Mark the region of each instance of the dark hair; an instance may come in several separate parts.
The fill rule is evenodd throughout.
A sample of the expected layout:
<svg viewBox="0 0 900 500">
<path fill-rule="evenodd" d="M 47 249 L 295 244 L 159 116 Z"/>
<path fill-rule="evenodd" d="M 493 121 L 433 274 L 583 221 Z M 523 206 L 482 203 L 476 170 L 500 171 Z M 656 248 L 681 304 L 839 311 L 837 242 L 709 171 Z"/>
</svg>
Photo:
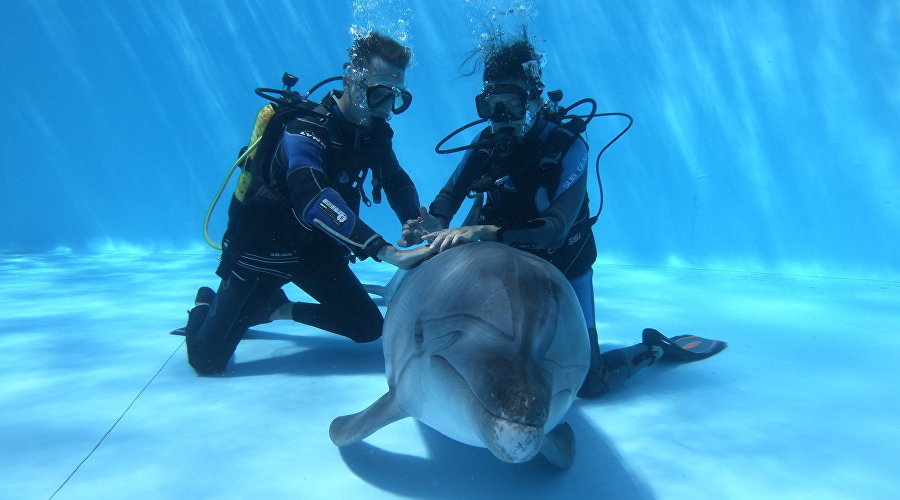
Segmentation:
<svg viewBox="0 0 900 500">
<path fill-rule="evenodd" d="M 532 98 L 538 97 L 545 86 L 541 80 L 541 68 L 543 57 L 535 48 L 531 41 L 526 27 L 522 27 L 521 33 L 511 36 L 514 40 L 508 40 L 509 34 L 497 29 L 486 30 L 483 43 L 470 54 L 463 64 L 469 61 L 474 61 L 476 67 L 464 75 L 474 74 L 478 65 L 483 64 L 483 80 L 521 79 L 526 81 L 529 93 Z"/>
<path fill-rule="evenodd" d="M 501 46 L 495 51 L 488 55 L 485 61 L 485 66 L 483 76 L 485 80 L 496 80 L 514 78 L 530 79 L 535 75 L 529 75 L 522 65 L 530 61 L 535 61 L 539 62 L 541 57 L 535 50 L 532 44 L 527 41 L 518 41 L 512 44 Z"/>
<path fill-rule="evenodd" d="M 412 53 L 410 49 L 402 45 L 393 39 L 380 33 L 374 31 L 363 37 L 356 38 L 348 51 L 350 58 L 350 64 L 355 67 L 360 68 L 367 65 L 375 56 L 379 56 L 389 63 L 404 69 L 408 66 Z"/>
</svg>

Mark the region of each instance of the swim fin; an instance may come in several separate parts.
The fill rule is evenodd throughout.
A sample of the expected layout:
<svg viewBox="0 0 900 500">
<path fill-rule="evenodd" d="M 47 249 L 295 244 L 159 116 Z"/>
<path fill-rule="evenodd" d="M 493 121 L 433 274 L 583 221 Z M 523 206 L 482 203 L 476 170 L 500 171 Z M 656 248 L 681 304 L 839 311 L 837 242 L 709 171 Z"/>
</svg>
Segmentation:
<svg viewBox="0 0 900 500">
<path fill-rule="evenodd" d="M 185 327 L 175 329 L 169 333 L 175 335 L 186 336 L 187 329 L 196 330 L 203 322 L 209 310 L 210 305 L 215 298 L 216 292 L 210 288 L 205 286 L 199 288 L 195 300 L 195 307 L 188 311 L 188 321 Z"/>
<path fill-rule="evenodd" d="M 651 328 L 645 328 L 642 334 L 643 343 L 653 346 L 661 347 L 663 351 L 662 359 L 679 362 L 692 362 L 708 358 L 724 350 L 727 346 L 726 342 L 701 337 L 694 335 L 682 335 L 670 338 Z"/>
</svg>

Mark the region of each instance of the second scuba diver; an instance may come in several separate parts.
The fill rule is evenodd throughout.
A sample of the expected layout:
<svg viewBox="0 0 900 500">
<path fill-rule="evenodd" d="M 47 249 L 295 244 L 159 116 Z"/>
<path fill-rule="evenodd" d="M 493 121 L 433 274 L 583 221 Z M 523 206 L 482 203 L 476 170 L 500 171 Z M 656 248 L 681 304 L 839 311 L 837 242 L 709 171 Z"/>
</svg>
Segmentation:
<svg viewBox="0 0 900 500">
<path fill-rule="evenodd" d="M 475 98 L 477 114 L 490 123 L 466 150 L 465 156 L 427 210 L 422 206 L 419 218 L 405 223 L 400 245 L 412 245 L 428 240 L 431 248 L 440 251 L 472 241 L 498 241 L 544 258 L 560 270 L 569 280 L 580 302 L 588 330 L 591 354 L 590 368 L 578 395 L 585 398 L 602 395 L 663 355 L 673 360 L 691 361 L 708 357 L 722 350 L 726 343 L 693 336 L 682 336 L 669 339 L 653 329 L 645 329 L 642 343 L 600 354 L 594 312 L 592 267 L 597 255 L 587 197 L 587 146 L 581 135 L 585 124 L 574 119 L 565 124 L 548 120 L 544 110 L 541 58 L 525 35 L 521 40 L 491 48 L 484 55 L 483 92 Z M 487 196 L 477 220 L 473 224 L 447 229 L 465 199 L 483 193 Z"/>
</svg>

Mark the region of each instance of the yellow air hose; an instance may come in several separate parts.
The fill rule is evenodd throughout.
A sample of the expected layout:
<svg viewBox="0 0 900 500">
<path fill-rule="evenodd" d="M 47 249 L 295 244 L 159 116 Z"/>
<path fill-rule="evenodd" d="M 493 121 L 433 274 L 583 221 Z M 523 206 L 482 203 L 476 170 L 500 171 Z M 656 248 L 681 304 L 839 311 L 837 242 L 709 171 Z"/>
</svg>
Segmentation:
<svg viewBox="0 0 900 500">
<path fill-rule="evenodd" d="M 253 158 L 266 126 L 271 118 L 275 113 L 275 107 L 270 104 L 266 104 L 258 113 L 254 128 L 251 134 L 250 146 L 242 153 L 229 170 L 212 202 L 205 216 L 203 227 L 203 232 L 206 242 L 213 248 L 217 250 L 222 250 L 221 246 L 213 242 L 209 235 L 208 227 L 211 216 L 216 205 L 229 182 L 231 177 L 238 166 L 243 164 L 247 158 Z M 238 192 L 235 194 L 241 202 L 245 193 L 240 190 L 245 190 L 249 181 L 244 184 L 239 180 L 238 185 Z M 249 180 L 249 172 L 244 171 L 247 175 Z M 241 179 L 245 179 L 243 173 Z"/>
<path fill-rule="evenodd" d="M 221 246 L 213 242 L 209 235 L 208 229 L 209 221 L 216 205 L 229 182 L 236 168 L 246 159 L 249 154 L 254 150 L 262 138 L 260 135 L 236 161 L 229 170 L 213 200 L 205 216 L 203 227 L 203 232 L 206 242 L 212 247 L 217 250 L 222 250 Z"/>
</svg>

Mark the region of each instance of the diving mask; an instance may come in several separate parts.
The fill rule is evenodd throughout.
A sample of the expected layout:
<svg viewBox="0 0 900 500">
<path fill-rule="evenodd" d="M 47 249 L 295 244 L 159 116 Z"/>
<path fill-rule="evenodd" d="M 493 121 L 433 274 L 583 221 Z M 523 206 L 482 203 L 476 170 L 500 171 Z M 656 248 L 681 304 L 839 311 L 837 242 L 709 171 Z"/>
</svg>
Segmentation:
<svg viewBox="0 0 900 500">
<path fill-rule="evenodd" d="M 411 104 L 412 99 L 412 95 L 407 89 L 381 84 L 375 84 L 367 88 L 365 93 L 367 107 L 373 110 L 380 110 L 387 116 L 388 110 L 394 114 L 399 114 L 408 109 Z"/>
<path fill-rule="evenodd" d="M 519 86 L 511 84 L 497 84 L 486 86 L 483 92 L 475 97 L 476 110 L 480 118 L 489 119 L 495 122 L 509 122 L 523 120 L 526 116 L 529 97 L 527 92 Z"/>
</svg>

